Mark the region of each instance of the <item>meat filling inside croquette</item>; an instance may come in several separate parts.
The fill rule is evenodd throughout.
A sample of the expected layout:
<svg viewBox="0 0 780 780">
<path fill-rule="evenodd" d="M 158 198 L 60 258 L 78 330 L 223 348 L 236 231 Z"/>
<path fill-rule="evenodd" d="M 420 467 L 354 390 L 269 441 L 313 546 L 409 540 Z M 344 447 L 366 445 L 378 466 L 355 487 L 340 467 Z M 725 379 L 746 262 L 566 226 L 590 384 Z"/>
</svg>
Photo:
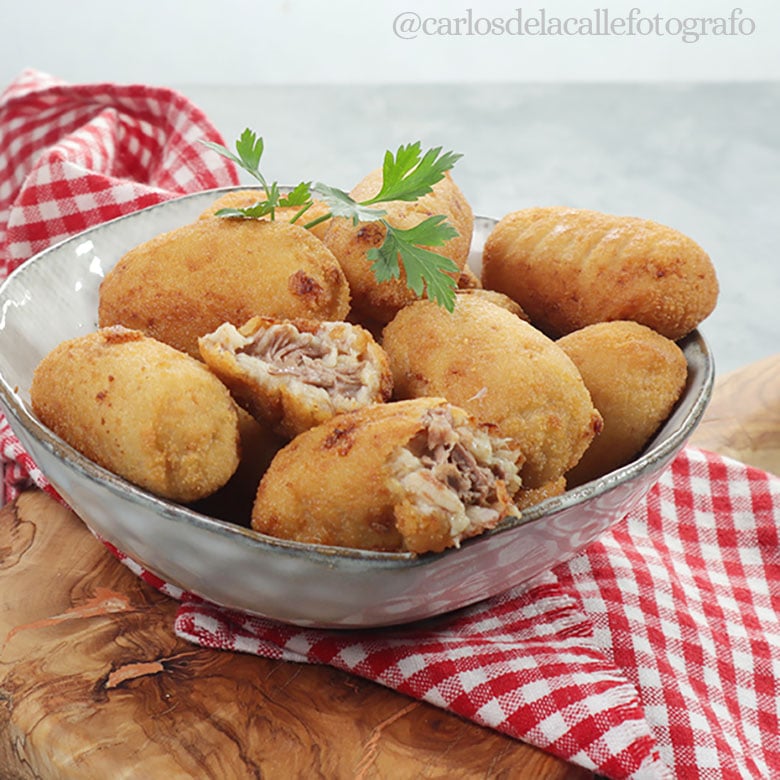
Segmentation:
<svg viewBox="0 0 780 780">
<path fill-rule="evenodd" d="M 311 386 L 321 388 L 331 394 L 358 400 L 369 384 L 368 365 L 353 348 L 354 339 L 351 333 L 345 333 L 339 338 L 325 339 L 321 333 L 302 332 L 290 323 L 281 323 L 260 331 L 243 347 L 236 351 L 238 355 L 245 355 L 263 362 L 265 371 L 272 376 L 286 376 Z"/>
<path fill-rule="evenodd" d="M 490 436 L 486 431 L 466 426 L 456 426 L 449 410 L 444 407 L 429 410 L 424 419 L 424 429 L 397 451 L 390 465 L 391 472 L 407 499 L 411 501 L 421 516 L 448 516 L 450 536 L 456 546 L 462 540 L 494 526 L 505 516 L 520 514 L 510 498 L 520 487 L 518 455 L 508 448 L 508 440 Z"/>
<path fill-rule="evenodd" d="M 351 408 L 367 404 L 383 396 L 383 367 L 378 365 L 359 329 L 347 323 L 335 322 L 318 322 L 307 326 L 298 321 L 281 321 L 256 328 L 250 335 L 245 335 L 227 322 L 203 340 L 234 354 L 237 365 L 246 376 L 263 385 L 291 385 L 311 399 L 335 408 Z"/>
</svg>

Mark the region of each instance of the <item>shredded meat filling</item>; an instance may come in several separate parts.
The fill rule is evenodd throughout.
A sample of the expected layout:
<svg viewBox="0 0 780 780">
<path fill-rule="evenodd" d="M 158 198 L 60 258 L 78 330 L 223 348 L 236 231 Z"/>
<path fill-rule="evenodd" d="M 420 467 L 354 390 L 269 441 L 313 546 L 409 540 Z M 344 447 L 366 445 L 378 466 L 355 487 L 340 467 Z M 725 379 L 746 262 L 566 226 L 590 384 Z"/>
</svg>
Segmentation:
<svg viewBox="0 0 780 780">
<path fill-rule="evenodd" d="M 502 477 L 486 466 L 480 465 L 474 455 L 459 440 L 458 435 L 454 429 L 451 414 L 445 409 L 434 409 L 429 414 L 429 420 L 424 438 L 417 442 L 414 448 L 422 466 L 429 470 L 434 477 L 455 492 L 464 505 L 475 505 L 490 506 L 496 499 L 496 479 Z"/>
<path fill-rule="evenodd" d="M 250 344 L 239 350 L 266 362 L 268 374 L 290 376 L 308 384 L 348 398 L 354 398 L 364 385 L 361 375 L 362 368 L 358 357 L 345 346 L 335 342 L 327 343 L 323 336 L 299 331 L 288 325 L 272 327 L 259 331 Z"/>
</svg>

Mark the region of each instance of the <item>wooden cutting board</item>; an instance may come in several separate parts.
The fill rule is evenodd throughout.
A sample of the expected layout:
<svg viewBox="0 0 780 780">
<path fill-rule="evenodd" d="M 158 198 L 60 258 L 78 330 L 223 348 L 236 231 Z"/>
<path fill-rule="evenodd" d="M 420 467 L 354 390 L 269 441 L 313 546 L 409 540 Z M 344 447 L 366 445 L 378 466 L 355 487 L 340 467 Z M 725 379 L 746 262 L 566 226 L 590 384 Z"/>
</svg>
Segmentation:
<svg viewBox="0 0 780 780">
<path fill-rule="evenodd" d="M 531 747 L 364 680 L 327 667 L 302 665 L 198 648 L 175 637 L 171 629 L 177 603 L 152 590 L 117 562 L 71 513 L 38 491 L 30 491 L 0 512 L 0 777 L 5 779 L 92 780 L 198 778 L 447 778 L 504 777 L 553 780 L 592 777 L 588 772 L 563 763 Z M 780 474 L 780 359 L 780 354 L 719 379 L 711 406 L 693 442 Z"/>
</svg>

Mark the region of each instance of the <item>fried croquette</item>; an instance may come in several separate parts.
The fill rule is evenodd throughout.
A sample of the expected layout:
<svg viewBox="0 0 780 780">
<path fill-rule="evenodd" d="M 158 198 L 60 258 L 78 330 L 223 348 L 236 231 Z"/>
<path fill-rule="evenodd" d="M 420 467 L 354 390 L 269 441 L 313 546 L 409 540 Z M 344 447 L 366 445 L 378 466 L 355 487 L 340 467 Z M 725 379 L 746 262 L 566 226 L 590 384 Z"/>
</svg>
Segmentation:
<svg viewBox="0 0 780 780">
<path fill-rule="evenodd" d="M 227 322 L 239 326 L 254 316 L 262 315 L 283 318 L 299 317 L 322 320 L 344 320 L 349 310 L 349 290 L 346 278 L 337 261 L 321 241 L 303 228 L 290 223 L 214 217 L 197 221 L 151 239 L 124 255 L 101 283 L 99 295 L 99 322 L 102 327 L 118 324 L 139 330 L 195 357 L 199 357 L 197 339 Z"/>
<path fill-rule="evenodd" d="M 575 365 L 561 348 L 535 328 L 504 308 L 472 295 L 458 296 L 453 314 L 429 301 L 418 301 L 402 309 L 384 330 L 383 346 L 389 358 L 393 376 L 395 398 L 442 396 L 452 403 L 465 409 L 481 422 L 495 424 L 500 435 L 512 439 L 520 448 L 525 460 L 521 473 L 524 487 L 538 487 L 557 478 L 574 466 L 600 428 L 601 420 Z"/>
<path fill-rule="evenodd" d="M 520 515 L 510 498 L 521 487 L 518 475 L 519 454 L 508 441 L 494 435 L 492 428 L 477 425 L 465 411 L 434 397 L 379 404 L 338 416 L 302 434 L 278 453 L 260 483 L 253 511 L 252 528 L 263 533 L 308 543 L 387 551 L 438 552 L 495 526 L 503 517 Z"/>
<path fill-rule="evenodd" d="M 265 192 L 261 189 L 244 189 L 229 191 L 220 196 L 206 209 L 200 215 L 200 219 L 214 217 L 217 211 L 230 208 L 237 209 L 250 207 L 259 202 L 267 200 Z M 301 226 L 329 213 L 329 207 L 322 201 L 314 200 L 312 204 L 296 222 Z M 299 206 L 277 207 L 275 213 L 275 221 L 288 222 L 293 219 L 300 210 Z M 309 228 L 310 232 L 321 240 L 328 227 L 327 219 Z M 270 217 L 264 217 L 260 219 L 270 220 Z"/>
<path fill-rule="evenodd" d="M 480 278 L 468 265 L 465 265 L 458 276 L 457 283 L 457 289 L 462 290 L 481 289 L 482 285 Z"/>
<path fill-rule="evenodd" d="M 355 226 L 347 217 L 332 220 L 323 240 L 339 261 L 348 279 L 352 295 L 352 307 L 357 317 L 387 323 L 399 309 L 416 299 L 414 292 L 409 289 L 402 269 L 400 278 L 378 283 L 366 255 L 369 250 L 381 246 L 387 233 L 381 222 L 362 222 Z M 434 186 L 432 191 L 415 202 L 396 201 L 380 205 L 387 213 L 385 220 L 395 228 L 409 229 L 431 216 L 443 215 L 459 234 L 440 247 L 430 247 L 431 251 L 451 259 L 459 269 L 463 269 L 467 261 L 473 230 L 473 214 L 471 208 L 449 173 Z M 382 170 L 376 170 L 366 177 L 349 193 L 353 198 L 360 201 L 370 198 L 382 188 Z"/>
<path fill-rule="evenodd" d="M 229 388 L 236 401 L 259 421 L 283 436 L 290 438 L 341 413 L 388 400 L 392 390 L 392 378 L 387 357 L 368 331 L 359 326 L 343 322 L 320 322 L 309 320 L 281 320 L 256 316 L 239 329 L 227 323 L 199 340 L 201 356 L 208 366 Z"/>
<path fill-rule="evenodd" d="M 503 292 L 518 302 L 530 317 L 532 323 L 551 337 L 556 338 L 594 323 L 613 320 L 632 320 L 645 325 L 674 340 L 684 337 L 713 311 L 718 297 L 718 284 L 711 260 L 698 244 L 678 231 L 646 219 L 615 216 L 588 210 L 557 207 L 525 209 L 508 214 L 496 226 L 487 239 L 483 255 L 482 283 L 485 287 Z"/>
<path fill-rule="evenodd" d="M 34 372 L 31 389 L 32 411 L 55 433 L 91 460 L 156 495 L 182 502 L 191 502 L 213 493 L 230 479 L 239 464 L 239 435 L 236 406 L 223 384 L 199 361 L 138 332 L 114 326 L 61 343 L 43 359 Z"/>
<path fill-rule="evenodd" d="M 603 418 L 603 430 L 586 451 L 580 461 L 566 476 L 570 485 L 582 484 L 626 464 L 639 454 L 670 413 L 686 386 L 687 364 L 684 354 L 677 344 L 647 327 L 631 321 L 615 321 L 592 325 L 565 336 L 557 342 L 577 366 L 596 406 Z"/>
<path fill-rule="evenodd" d="M 457 290 L 457 295 L 467 295 L 486 300 L 507 310 L 529 323 L 530 319 L 519 304 L 508 296 L 497 291 L 480 288 L 466 288 Z"/>
<path fill-rule="evenodd" d="M 562 476 L 537 488 L 522 488 L 515 494 L 514 499 L 515 504 L 521 511 L 536 505 L 549 498 L 561 495 L 566 491 L 567 483 L 565 476 Z"/>
</svg>

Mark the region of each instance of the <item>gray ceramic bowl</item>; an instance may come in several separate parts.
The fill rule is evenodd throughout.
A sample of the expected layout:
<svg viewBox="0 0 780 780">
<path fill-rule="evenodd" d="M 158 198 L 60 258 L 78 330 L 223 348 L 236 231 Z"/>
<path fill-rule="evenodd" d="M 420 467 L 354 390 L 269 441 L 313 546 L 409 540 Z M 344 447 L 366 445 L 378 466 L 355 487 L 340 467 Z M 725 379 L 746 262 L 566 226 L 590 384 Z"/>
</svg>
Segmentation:
<svg viewBox="0 0 780 780">
<path fill-rule="evenodd" d="M 611 474 L 548 500 L 457 549 L 422 557 L 306 545 L 276 539 L 209 517 L 155 497 L 94 464 L 41 425 L 30 411 L 29 391 L 34 367 L 58 342 L 95 330 L 99 284 L 104 275 L 127 250 L 158 234 L 193 220 L 217 195 L 213 192 L 186 196 L 98 226 L 42 252 L 13 273 L 0 289 L 0 400 L 14 431 L 39 467 L 88 527 L 165 581 L 219 604 L 299 625 L 329 627 L 382 626 L 421 619 L 459 608 L 506 590 L 572 557 L 627 513 L 644 496 L 699 423 L 711 393 L 714 370 L 708 348 L 698 332 L 682 342 L 689 369 L 688 385 L 674 412 L 641 457 Z M 478 270 L 483 243 L 495 221 L 477 217 L 470 263 Z"/>
</svg>

